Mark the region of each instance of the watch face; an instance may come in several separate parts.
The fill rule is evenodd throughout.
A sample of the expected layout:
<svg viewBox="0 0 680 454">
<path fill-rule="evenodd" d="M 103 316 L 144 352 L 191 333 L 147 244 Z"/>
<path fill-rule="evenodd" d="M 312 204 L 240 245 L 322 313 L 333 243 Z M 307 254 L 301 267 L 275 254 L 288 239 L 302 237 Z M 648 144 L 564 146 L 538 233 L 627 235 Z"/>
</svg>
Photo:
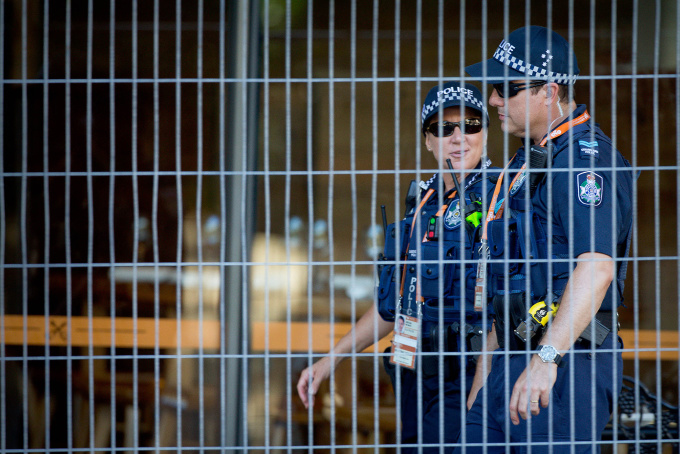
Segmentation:
<svg viewBox="0 0 680 454">
<path fill-rule="evenodd" d="M 554 362 L 557 355 L 557 352 L 555 348 L 549 345 L 544 345 L 538 353 L 540 358 L 545 362 Z"/>
</svg>

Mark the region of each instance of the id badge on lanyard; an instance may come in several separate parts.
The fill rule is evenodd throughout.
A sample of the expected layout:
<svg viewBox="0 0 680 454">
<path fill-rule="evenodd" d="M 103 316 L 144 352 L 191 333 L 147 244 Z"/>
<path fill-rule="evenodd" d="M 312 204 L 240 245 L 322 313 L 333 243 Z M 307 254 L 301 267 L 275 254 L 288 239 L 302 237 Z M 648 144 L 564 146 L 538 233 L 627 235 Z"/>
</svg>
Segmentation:
<svg viewBox="0 0 680 454">
<path fill-rule="evenodd" d="M 481 241 L 481 245 L 479 251 L 480 257 L 478 262 L 475 287 L 474 310 L 479 312 L 482 311 L 486 300 L 487 270 L 487 262 L 489 255 L 488 239 L 483 238 Z"/>
<path fill-rule="evenodd" d="M 395 321 L 392 351 L 390 358 L 390 363 L 411 369 L 415 369 L 415 362 L 419 346 L 422 316 L 421 318 L 422 302 L 419 286 L 415 272 L 410 272 L 405 275 L 406 288 L 404 288 L 403 296 L 399 300 Z"/>
<path fill-rule="evenodd" d="M 395 322 L 392 351 L 390 358 L 390 363 L 411 369 L 415 369 L 415 362 L 418 349 L 421 324 L 420 318 L 398 313 Z"/>
</svg>

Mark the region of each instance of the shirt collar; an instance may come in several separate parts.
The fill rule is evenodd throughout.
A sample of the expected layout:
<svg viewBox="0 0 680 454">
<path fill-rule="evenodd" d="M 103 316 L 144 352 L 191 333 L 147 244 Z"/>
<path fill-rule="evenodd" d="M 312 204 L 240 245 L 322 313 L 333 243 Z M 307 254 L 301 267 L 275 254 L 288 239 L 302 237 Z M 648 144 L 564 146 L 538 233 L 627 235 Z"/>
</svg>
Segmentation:
<svg viewBox="0 0 680 454">
<path fill-rule="evenodd" d="M 482 158 L 472 171 L 465 177 L 462 187 L 467 188 L 471 186 L 477 181 L 478 181 L 481 175 L 481 171 L 491 166 L 492 162 L 491 160 Z M 432 189 L 436 192 L 439 187 L 439 180 L 442 176 L 438 173 L 436 173 L 426 182 L 421 182 L 420 187 L 424 190 Z M 449 191 L 444 196 L 448 195 Z"/>
<path fill-rule="evenodd" d="M 586 111 L 586 104 L 579 104 L 574 111 L 571 112 L 569 116 L 560 123 L 553 128 L 553 130 L 581 115 Z M 570 135 L 568 131 L 567 133 L 561 135 L 554 139 L 550 139 L 555 146 L 562 142 L 569 139 Z"/>
</svg>

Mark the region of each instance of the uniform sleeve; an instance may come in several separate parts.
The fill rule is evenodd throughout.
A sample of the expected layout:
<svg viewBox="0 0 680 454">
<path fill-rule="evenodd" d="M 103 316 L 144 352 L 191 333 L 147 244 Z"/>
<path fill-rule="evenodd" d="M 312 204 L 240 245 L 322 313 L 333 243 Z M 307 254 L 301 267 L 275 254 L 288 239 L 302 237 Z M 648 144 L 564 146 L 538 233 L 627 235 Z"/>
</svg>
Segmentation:
<svg viewBox="0 0 680 454">
<path fill-rule="evenodd" d="M 573 147 L 573 169 L 557 171 L 553 177 L 553 199 L 554 218 L 566 234 L 569 243 L 573 245 L 573 258 L 587 252 L 598 252 L 612 257 L 617 246 L 620 222 L 616 222 L 620 212 L 618 208 L 614 211 L 612 206 L 615 202 L 615 189 L 611 167 L 613 149 L 609 145 L 601 140 L 595 140 L 591 142 L 577 141 Z M 565 150 L 561 160 L 564 168 L 568 168 L 568 158 L 569 152 Z"/>
</svg>

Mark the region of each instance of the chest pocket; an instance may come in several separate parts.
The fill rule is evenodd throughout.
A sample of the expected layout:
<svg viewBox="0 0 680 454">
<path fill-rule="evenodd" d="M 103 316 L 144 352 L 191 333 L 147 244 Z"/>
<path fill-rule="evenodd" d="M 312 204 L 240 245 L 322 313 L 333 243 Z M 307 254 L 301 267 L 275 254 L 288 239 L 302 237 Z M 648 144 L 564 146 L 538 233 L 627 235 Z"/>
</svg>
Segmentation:
<svg viewBox="0 0 680 454">
<path fill-rule="evenodd" d="M 441 241 L 426 242 L 421 244 L 421 254 L 422 260 L 420 268 L 421 296 L 426 299 L 437 299 L 441 296 L 448 300 L 459 300 L 461 296 L 461 282 L 465 281 L 465 276 L 461 276 L 461 270 L 465 270 L 466 265 L 463 261 L 468 261 L 467 267 L 471 266 L 472 255 L 471 246 L 457 241 L 445 240 Z"/>
<path fill-rule="evenodd" d="M 546 260 L 547 256 L 547 237 L 538 215 L 532 211 L 527 214 L 519 213 L 517 217 L 512 219 L 500 219 L 489 222 L 488 229 L 489 240 L 490 266 L 490 273 L 495 281 L 493 288 L 502 290 L 494 293 L 501 294 L 503 289 L 511 294 L 526 291 L 526 282 L 527 274 L 531 273 L 531 294 L 537 298 L 545 296 L 548 277 Z M 509 288 L 505 288 L 505 278 L 506 272 L 509 278 Z M 525 225 L 528 219 L 529 227 Z"/>
<path fill-rule="evenodd" d="M 520 253 L 516 219 L 499 219 L 488 222 L 489 251 L 490 261 L 489 269 L 491 274 L 497 276 L 503 276 L 506 271 L 506 258 L 507 260 L 507 273 L 511 275 L 517 273 L 519 265 Z"/>
</svg>

